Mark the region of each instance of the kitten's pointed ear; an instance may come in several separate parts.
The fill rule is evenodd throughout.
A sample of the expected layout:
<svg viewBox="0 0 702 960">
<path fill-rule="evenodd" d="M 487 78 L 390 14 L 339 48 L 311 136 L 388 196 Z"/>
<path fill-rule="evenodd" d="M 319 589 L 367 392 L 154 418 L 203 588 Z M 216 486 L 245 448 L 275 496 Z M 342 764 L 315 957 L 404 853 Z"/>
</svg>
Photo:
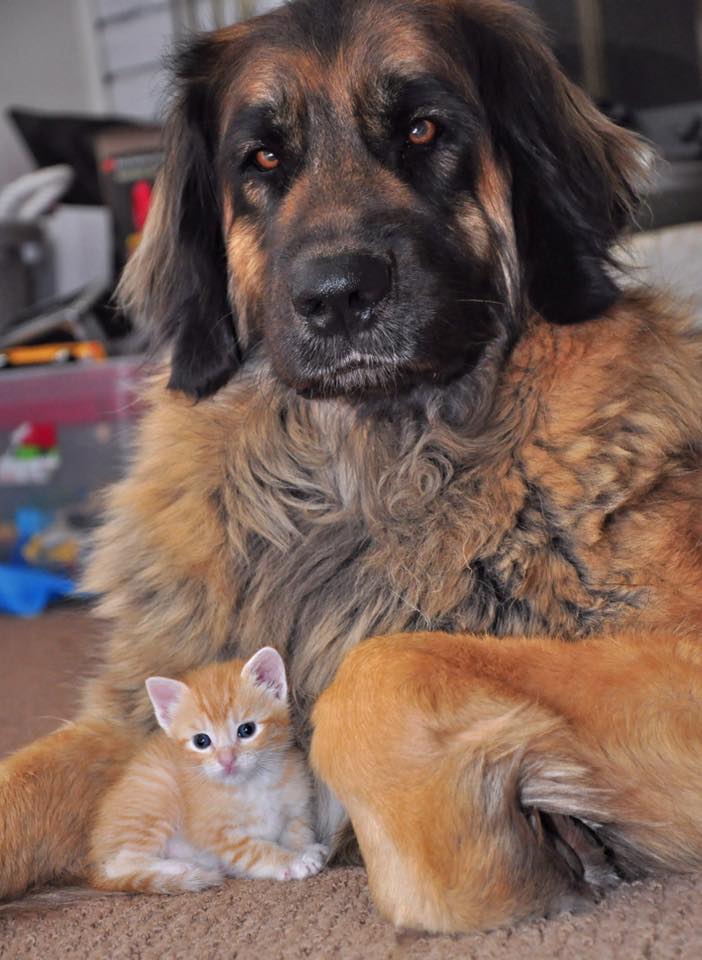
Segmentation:
<svg viewBox="0 0 702 960">
<path fill-rule="evenodd" d="M 160 677 L 149 677 L 145 683 L 147 692 L 153 706 L 156 718 L 163 731 L 169 732 L 176 712 L 183 699 L 189 692 L 187 685 L 177 680 Z"/>
<path fill-rule="evenodd" d="M 269 687 L 276 697 L 283 701 L 287 700 L 288 690 L 284 663 L 279 653 L 271 647 L 265 647 L 260 650 L 247 662 L 242 670 L 242 677 L 248 677 L 257 685 Z"/>
</svg>

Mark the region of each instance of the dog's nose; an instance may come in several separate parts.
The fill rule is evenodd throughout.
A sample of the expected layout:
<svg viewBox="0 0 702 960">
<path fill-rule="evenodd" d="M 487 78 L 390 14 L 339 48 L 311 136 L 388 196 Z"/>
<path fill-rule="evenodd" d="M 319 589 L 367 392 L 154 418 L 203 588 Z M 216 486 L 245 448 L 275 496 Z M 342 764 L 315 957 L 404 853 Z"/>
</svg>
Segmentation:
<svg viewBox="0 0 702 960">
<path fill-rule="evenodd" d="M 301 261 L 293 270 L 292 285 L 292 300 L 297 313 L 317 332 L 324 335 L 346 334 L 353 335 L 371 327 L 375 321 L 374 309 L 389 292 L 391 287 L 391 273 L 389 263 L 381 257 L 364 254 L 347 255 Z"/>
</svg>

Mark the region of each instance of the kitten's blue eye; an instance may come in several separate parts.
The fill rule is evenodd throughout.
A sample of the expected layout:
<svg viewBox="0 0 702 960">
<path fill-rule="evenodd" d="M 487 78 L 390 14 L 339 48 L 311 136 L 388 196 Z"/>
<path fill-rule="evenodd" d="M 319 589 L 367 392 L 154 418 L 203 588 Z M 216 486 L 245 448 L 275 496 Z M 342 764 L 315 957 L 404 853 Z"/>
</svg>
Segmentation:
<svg viewBox="0 0 702 960">
<path fill-rule="evenodd" d="M 211 738 L 207 735 L 203 733 L 194 735 L 192 742 L 197 749 L 202 750 L 207 749 L 211 744 Z"/>
<path fill-rule="evenodd" d="M 242 739 L 246 739 L 252 737 L 256 730 L 256 724 L 253 722 L 248 722 L 240 725 L 237 730 L 237 736 Z"/>
</svg>

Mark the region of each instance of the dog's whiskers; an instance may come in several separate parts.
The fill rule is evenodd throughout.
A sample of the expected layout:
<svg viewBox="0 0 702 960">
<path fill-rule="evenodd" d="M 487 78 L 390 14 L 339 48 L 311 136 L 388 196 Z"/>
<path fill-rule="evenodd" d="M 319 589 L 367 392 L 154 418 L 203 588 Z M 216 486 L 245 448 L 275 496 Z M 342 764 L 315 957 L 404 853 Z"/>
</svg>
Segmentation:
<svg viewBox="0 0 702 960">
<path fill-rule="evenodd" d="M 478 298 L 459 298 L 454 300 L 455 303 L 473 303 L 490 305 L 494 305 L 504 307 L 508 306 L 504 302 L 495 300 L 484 299 Z"/>
</svg>

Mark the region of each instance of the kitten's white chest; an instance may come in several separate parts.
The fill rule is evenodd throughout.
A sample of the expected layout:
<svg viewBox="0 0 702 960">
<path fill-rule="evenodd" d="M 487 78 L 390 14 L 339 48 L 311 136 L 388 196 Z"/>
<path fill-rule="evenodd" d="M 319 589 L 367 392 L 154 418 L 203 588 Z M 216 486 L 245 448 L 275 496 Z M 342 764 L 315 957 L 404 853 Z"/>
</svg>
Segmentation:
<svg viewBox="0 0 702 960">
<path fill-rule="evenodd" d="M 276 783 L 262 782 L 257 778 L 237 788 L 237 794 L 232 803 L 233 822 L 232 827 L 237 828 L 237 820 L 245 821 L 251 836 L 272 841 L 278 840 L 285 826 L 286 820 L 282 794 Z"/>
</svg>

